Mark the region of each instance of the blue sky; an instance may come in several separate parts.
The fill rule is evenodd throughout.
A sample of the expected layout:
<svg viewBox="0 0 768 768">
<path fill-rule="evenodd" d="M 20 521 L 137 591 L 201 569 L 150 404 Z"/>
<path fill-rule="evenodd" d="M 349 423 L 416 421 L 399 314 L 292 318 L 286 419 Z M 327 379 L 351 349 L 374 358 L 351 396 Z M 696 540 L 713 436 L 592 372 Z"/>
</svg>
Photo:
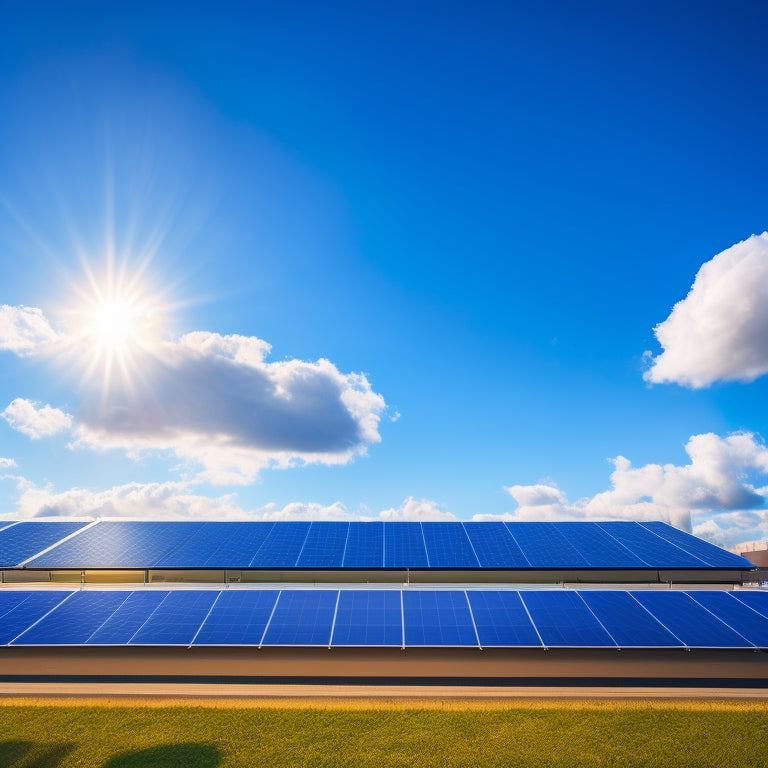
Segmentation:
<svg viewBox="0 0 768 768">
<path fill-rule="evenodd" d="M 763 2 L 562 2 L 539 3 L 297 3 L 151 4 L 29 3 L 5 10 L 0 43 L 0 446 L 4 516 L 85 515 L 445 518 L 500 515 L 520 519 L 664 518 L 727 546 L 767 539 L 768 333 L 768 189 L 768 57 L 763 40 L 768 10 Z"/>
</svg>

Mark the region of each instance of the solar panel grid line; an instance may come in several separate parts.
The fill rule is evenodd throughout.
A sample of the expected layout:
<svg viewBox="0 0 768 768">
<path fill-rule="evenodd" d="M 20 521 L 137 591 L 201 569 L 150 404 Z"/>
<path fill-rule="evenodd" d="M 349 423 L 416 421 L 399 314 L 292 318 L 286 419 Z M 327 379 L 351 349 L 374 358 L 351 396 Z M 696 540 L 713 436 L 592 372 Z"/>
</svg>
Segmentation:
<svg viewBox="0 0 768 768">
<path fill-rule="evenodd" d="M 312 528 L 312 523 L 308 526 L 301 548 L 293 565 L 293 567 L 298 567 L 298 563 L 303 553 L 310 535 Z"/>
<path fill-rule="evenodd" d="M 13 527 L 13 526 L 17 525 L 22 521 L 10 521 L 4 524 L 0 524 L 0 532 Z"/>
<path fill-rule="evenodd" d="M 404 650 L 406 646 L 405 643 L 405 625 L 404 606 L 403 591 L 401 588 L 400 593 L 400 600 L 401 622 L 401 649 Z"/>
<path fill-rule="evenodd" d="M 27 632 L 37 625 L 53 612 L 76 594 L 76 592 L 72 590 L 64 599 L 57 603 L 50 609 L 31 624 L 15 637 L 7 643 L 8 646 L 12 645 Z"/>
<path fill-rule="evenodd" d="M 16 600 L 11 599 L 8 606 L 4 610 L 0 609 L 0 620 L 8 613 L 14 610 L 30 598 L 30 593 L 17 593 L 9 592 L 7 593 L 0 593 L 0 596 L 4 599 L 16 597 Z"/>
<path fill-rule="evenodd" d="M 112 612 L 89 636 L 86 640 L 84 644 L 87 644 L 105 625 L 117 612 L 125 603 L 129 599 L 133 592 L 127 592 L 125 597 L 123 600 Z"/>
<path fill-rule="evenodd" d="M 464 590 L 464 595 L 469 609 L 469 613 L 477 642 L 478 647 L 481 651 L 483 649 L 477 628 L 477 626 L 470 601 L 466 590 Z"/>
<path fill-rule="evenodd" d="M 694 558 L 704 565 L 709 566 L 710 564 L 697 555 L 685 549 L 674 542 L 660 535 L 655 531 L 650 529 L 639 522 L 636 524 L 647 531 L 660 540 L 671 545 L 682 552 Z"/>
<path fill-rule="evenodd" d="M 576 594 L 577 594 L 584 605 L 590 613 L 618 648 L 619 644 L 609 630 L 595 613 L 589 605 L 584 599 L 580 591 L 576 590 Z"/>
<path fill-rule="evenodd" d="M 420 521 L 418 524 L 421 532 L 422 541 L 424 548 L 425 553 L 427 562 L 427 568 L 431 567 L 430 563 L 429 552 L 426 543 L 426 538 L 425 538 L 423 526 Z"/>
<path fill-rule="evenodd" d="M 278 593 L 277 599 L 276 599 L 266 623 L 260 639 L 259 641 L 258 648 L 262 648 L 264 641 L 266 635 L 270 625 L 275 612 L 282 596 L 284 590 L 279 590 Z"/>
<path fill-rule="evenodd" d="M 717 620 L 721 622 L 732 631 L 744 639 L 750 646 L 757 647 L 752 642 L 723 618 L 713 612 L 705 605 L 701 601 L 696 599 L 690 592 L 685 592 L 691 599 L 705 610 Z"/>
<path fill-rule="evenodd" d="M 617 537 L 612 534 L 608 529 L 602 526 L 598 523 L 596 523 L 600 528 L 603 532 L 619 544 L 623 548 L 632 555 L 640 560 L 648 567 L 652 567 L 641 555 L 629 547 L 628 547 L 626 543 L 622 541 Z"/>
<path fill-rule="evenodd" d="M 335 628 L 336 621 L 341 591 L 339 590 L 337 593 L 333 616 L 331 623 L 331 630 L 329 636 L 328 649 L 331 649 L 333 636 Z"/>
<path fill-rule="evenodd" d="M 515 536 L 513 530 L 507 522 L 504 522 L 504 526 L 520 551 L 522 555 L 529 567 L 533 567 L 533 565 L 527 555 L 526 555 L 524 547 L 520 543 Z"/>
<path fill-rule="evenodd" d="M 350 525 L 348 524 L 347 526 L 345 540 L 342 554 L 341 563 L 342 568 L 346 554 L 347 548 L 349 542 L 350 530 Z"/>
<path fill-rule="evenodd" d="M 483 568 L 479 557 L 476 551 L 475 547 L 469 534 L 464 523 L 461 523 L 462 528 L 467 539 L 470 547 L 478 563 L 478 567 Z"/>
<path fill-rule="evenodd" d="M 523 599 L 520 591 L 517 591 L 518 596 L 520 597 L 520 601 L 530 621 L 543 648 L 547 649 L 547 647 L 532 616 L 528 607 Z"/>
<path fill-rule="evenodd" d="M 381 567 L 385 569 L 386 559 L 386 536 L 385 532 L 386 528 L 386 523 L 382 523 L 382 560 Z"/>
<path fill-rule="evenodd" d="M 630 591 L 628 591 L 629 596 L 659 624 L 674 637 L 676 638 L 681 645 L 687 648 L 689 646 L 645 605 L 637 599 L 635 595 Z"/>
<path fill-rule="evenodd" d="M 214 608 L 221 597 L 222 591 L 220 590 L 214 600 L 200 625 L 192 638 L 189 643 L 188 648 L 191 648 L 201 631 L 207 620 L 210 616 Z"/>
<path fill-rule="evenodd" d="M 193 528 L 184 529 L 188 531 L 187 535 L 182 539 L 171 549 L 167 550 L 157 557 L 156 558 L 150 567 L 156 567 L 164 558 L 171 556 L 174 551 L 182 548 L 195 536 L 197 532 L 205 527 L 206 523 L 204 520 L 200 525 Z"/>
<path fill-rule="evenodd" d="M 170 596 L 171 592 L 169 591 L 162 600 L 158 604 L 149 614 L 142 624 L 138 628 L 131 636 L 125 645 L 131 645 L 134 639 L 143 629 L 151 619 L 152 617 L 160 608 Z"/>
<path fill-rule="evenodd" d="M 752 610 L 759 615 L 767 619 L 768 619 L 768 600 L 766 600 L 766 609 L 765 613 L 764 613 L 748 603 L 746 599 L 741 599 L 741 596 L 737 595 L 732 592 L 727 593 L 734 599 L 737 600 L 740 604 L 744 605 Z"/>
</svg>

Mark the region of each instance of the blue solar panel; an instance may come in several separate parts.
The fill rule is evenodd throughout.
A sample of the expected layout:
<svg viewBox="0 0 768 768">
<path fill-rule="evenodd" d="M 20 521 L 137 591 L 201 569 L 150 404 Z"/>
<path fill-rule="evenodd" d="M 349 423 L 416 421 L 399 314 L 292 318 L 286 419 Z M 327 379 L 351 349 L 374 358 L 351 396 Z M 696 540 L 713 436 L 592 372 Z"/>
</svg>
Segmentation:
<svg viewBox="0 0 768 768">
<path fill-rule="evenodd" d="M 330 645 L 334 614 L 339 593 L 334 590 L 296 590 L 281 592 L 263 640 L 263 645 L 297 645 L 301 646 Z"/>
<path fill-rule="evenodd" d="M 734 598 L 728 593 L 720 591 L 692 591 L 688 595 L 698 603 L 716 615 L 719 619 L 749 642 L 760 648 L 768 648 L 768 619 Z"/>
<path fill-rule="evenodd" d="M 461 523 L 457 522 L 440 523 L 436 522 L 425 522 L 421 524 L 427 552 L 428 560 L 431 568 L 479 568 L 479 563 L 471 544 Z"/>
<path fill-rule="evenodd" d="M 731 593 L 732 596 L 753 610 L 768 618 L 768 592 L 764 591 L 739 591 Z"/>
<path fill-rule="evenodd" d="M 24 600 L 28 599 L 31 593 L 24 591 L 0 591 L 0 620 L 6 614 L 21 604 Z"/>
<path fill-rule="evenodd" d="M 536 631 L 517 591 L 507 590 L 468 590 L 467 594 L 481 646 L 488 647 L 535 646 L 539 647 L 543 644 Z"/>
<path fill-rule="evenodd" d="M 341 590 L 333 631 L 332 646 L 401 646 L 403 641 L 401 599 L 401 591 L 389 590 Z"/>
<path fill-rule="evenodd" d="M 384 552 L 385 568 L 423 568 L 429 566 L 421 524 L 417 522 L 405 522 L 401 523 L 384 523 Z"/>
<path fill-rule="evenodd" d="M 384 568 L 384 522 L 350 522 L 349 530 L 343 564 L 344 568 Z"/>
<path fill-rule="evenodd" d="M 304 568 L 341 568 L 343 560 L 349 525 L 348 523 L 329 522 L 312 522 L 297 562 L 297 567 Z"/>
<path fill-rule="evenodd" d="M 557 530 L 583 557 L 589 566 L 597 568 L 646 568 L 649 564 L 622 545 L 614 538 L 610 536 L 595 523 L 585 522 L 563 522 L 554 524 Z"/>
<path fill-rule="evenodd" d="M 233 569 L 248 568 L 254 556 L 274 526 L 275 522 L 206 522 L 180 546 L 174 548 L 156 563 L 156 567 L 189 568 L 218 568 Z"/>
<path fill-rule="evenodd" d="M 0 567 L 11 567 L 16 566 L 78 530 L 85 527 L 86 523 L 80 522 L 24 522 L 4 529 L 0 533 Z"/>
<path fill-rule="evenodd" d="M 76 593 L 68 600 L 28 630 L 15 639 L 14 645 L 82 645 L 114 613 L 131 593 L 122 591 L 82 591 Z"/>
<path fill-rule="evenodd" d="M 564 646 L 569 647 L 594 647 L 615 646 L 616 644 L 584 602 L 578 593 L 564 590 L 546 590 L 538 591 L 532 590 L 521 592 L 521 597 L 527 608 L 545 646 L 550 647 Z"/>
<path fill-rule="evenodd" d="M 138 631 L 148 620 L 152 614 L 169 595 L 169 591 L 162 591 L 154 590 L 139 590 L 131 592 L 129 596 L 105 622 L 85 642 L 89 645 L 120 645 L 127 644 Z"/>
<path fill-rule="evenodd" d="M 308 533 L 310 526 L 310 522 L 302 522 L 291 521 L 276 523 L 251 561 L 250 568 L 291 568 L 295 567 Z"/>
<path fill-rule="evenodd" d="M 258 646 L 261 642 L 266 627 L 275 606 L 279 594 L 279 590 L 249 590 L 229 590 L 223 591 L 194 640 L 194 645 L 245 645 Z"/>
<path fill-rule="evenodd" d="M 478 642 L 466 594 L 462 591 L 451 590 L 437 591 L 416 590 L 403 592 L 403 610 L 406 646 L 477 646 Z"/>
<path fill-rule="evenodd" d="M 722 568 L 750 569 L 754 566 L 746 559 L 722 549 L 712 544 L 664 523 L 656 521 L 639 524 L 669 542 L 681 548 L 692 555 L 698 557 L 710 566 Z"/>
<path fill-rule="evenodd" d="M 751 644 L 698 604 L 684 592 L 668 591 L 634 591 L 630 593 L 644 606 L 666 627 L 689 647 L 719 648 L 724 647 L 750 647 Z"/>
<path fill-rule="evenodd" d="M 75 593 L 71 592 L 50 591 L 29 592 L 26 599 L 4 615 L 0 624 L 0 645 L 6 645 L 57 606 Z"/>
<path fill-rule="evenodd" d="M 530 568 L 530 563 L 510 533 L 508 528 L 501 522 L 470 522 L 462 523 L 476 555 L 482 568 Z"/>
<path fill-rule="evenodd" d="M 641 605 L 628 593 L 623 591 L 583 590 L 578 593 L 620 647 L 679 647 L 684 644 L 664 627 Z"/>
<path fill-rule="evenodd" d="M 532 523 L 506 523 L 509 530 L 515 540 L 525 554 L 532 567 L 537 568 L 575 568 L 588 567 L 589 563 L 559 532 L 554 523 Z"/>
<path fill-rule="evenodd" d="M 603 530 L 616 538 L 639 557 L 656 568 L 703 568 L 707 565 L 700 559 L 684 551 L 653 533 L 639 523 L 626 521 L 615 521 L 604 523 L 595 523 Z"/>
<path fill-rule="evenodd" d="M 220 592 L 211 590 L 179 590 L 170 592 L 167 597 L 155 610 L 131 639 L 129 644 L 154 645 L 189 645 L 206 617 Z"/>
<path fill-rule="evenodd" d="M 171 550 L 183 544 L 204 523 L 196 522 L 160 522 L 102 521 L 54 548 L 44 555 L 33 560 L 29 565 L 37 567 L 105 567 L 126 568 L 131 567 L 144 568 L 151 567 Z"/>
</svg>

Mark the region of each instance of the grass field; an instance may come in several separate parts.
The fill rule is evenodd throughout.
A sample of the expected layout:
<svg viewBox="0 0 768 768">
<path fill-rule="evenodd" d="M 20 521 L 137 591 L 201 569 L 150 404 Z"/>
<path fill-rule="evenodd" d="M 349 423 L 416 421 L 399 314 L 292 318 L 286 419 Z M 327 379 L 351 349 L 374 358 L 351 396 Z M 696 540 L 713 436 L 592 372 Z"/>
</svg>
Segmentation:
<svg viewBox="0 0 768 768">
<path fill-rule="evenodd" d="M 265 702 L 161 703 L 149 701 L 127 705 L 123 702 L 35 701 L 5 699 L 0 714 L 0 766 L 6 768 L 250 768 L 317 766 L 446 768 L 497 766 L 507 768 L 585 766 L 669 768 L 766 768 L 768 764 L 768 703 L 751 701 L 611 701 L 503 703 L 483 701 L 377 701 Z"/>
</svg>

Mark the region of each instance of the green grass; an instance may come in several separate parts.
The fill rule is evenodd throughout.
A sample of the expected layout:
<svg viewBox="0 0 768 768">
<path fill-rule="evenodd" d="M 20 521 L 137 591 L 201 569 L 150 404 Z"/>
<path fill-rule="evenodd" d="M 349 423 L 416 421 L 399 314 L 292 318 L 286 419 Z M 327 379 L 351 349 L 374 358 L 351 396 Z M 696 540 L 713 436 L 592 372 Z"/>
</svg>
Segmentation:
<svg viewBox="0 0 768 768">
<path fill-rule="evenodd" d="M 221 702 L 205 706 L 146 702 L 142 704 L 59 702 L 25 702 L 5 699 L 0 714 L 0 767 L 9 768 L 250 768 L 316 766 L 361 768 L 398 766 L 420 768 L 443 768 L 484 766 L 562 768 L 566 766 L 676 768 L 766 768 L 768 764 L 768 703 L 751 701 L 703 701 L 465 702 L 459 701 L 385 702 Z"/>
</svg>

